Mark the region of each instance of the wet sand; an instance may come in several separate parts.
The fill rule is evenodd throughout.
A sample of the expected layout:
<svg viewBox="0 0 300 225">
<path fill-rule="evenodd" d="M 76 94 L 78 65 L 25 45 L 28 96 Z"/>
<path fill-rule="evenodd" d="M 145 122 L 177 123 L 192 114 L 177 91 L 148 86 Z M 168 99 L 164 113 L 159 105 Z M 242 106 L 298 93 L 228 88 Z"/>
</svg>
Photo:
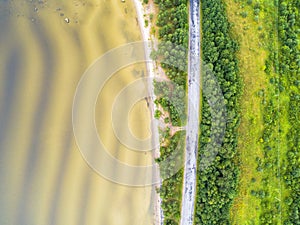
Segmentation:
<svg viewBox="0 0 300 225">
<path fill-rule="evenodd" d="M 130 2 L 97 0 L 83 1 L 39 1 L 35 0 L 17 1 L 0 1 L 1 32 L 0 37 L 0 154 L 0 224 L 19 224 L 64 225 L 68 224 L 109 225 L 145 225 L 153 223 L 153 211 L 151 207 L 151 197 L 152 187 L 135 188 L 115 184 L 101 177 L 92 170 L 83 159 L 76 145 L 72 130 L 72 103 L 76 87 L 83 73 L 92 62 L 108 50 L 131 41 L 142 40 L 136 20 L 134 5 Z M 110 112 L 111 103 L 117 91 L 134 80 L 133 68 L 127 68 L 117 73 L 99 97 L 96 109 L 97 115 L 96 122 L 99 133 L 115 155 L 121 160 L 139 165 L 151 163 L 152 159 L 151 153 L 146 154 L 129 150 L 114 138 L 107 117 Z M 149 136 L 149 117 L 145 102 L 141 102 L 130 113 L 132 131 L 142 138 Z M 64 20 L 68 18 L 69 24 Z"/>
<path fill-rule="evenodd" d="M 155 62 L 156 61 L 150 61 L 150 55 L 152 51 L 157 43 L 157 41 L 154 35 L 151 35 L 151 28 L 155 25 L 150 22 L 147 27 L 145 23 L 145 19 L 150 20 L 149 17 L 151 13 L 155 13 L 154 10 L 154 2 L 149 2 L 148 4 L 144 4 L 139 0 L 133 0 L 136 9 L 138 22 L 139 22 L 139 26 L 141 31 L 144 43 L 145 54 L 145 58 L 149 61 L 146 65 L 147 69 L 147 74 L 150 78 L 155 79 L 153 78 L 161 77 L 161 73 L 159 72 L 159 68 Z M 154 220 L 153 222 L 155 225 L 159 225 L 163 224 L 164 217 L 163 215 L 163 211 L 161 207 L 161 201 L 160 194 L 155 191 L 161 187 L 161 182 L 154 185 L 152 191 L 152 204 Z M 151 126 L 153 136 L 152 137 L 152 142 L 154 146 L 160 146 L 160 143 L 158 131 L 158 125 L 157 121 L 153 120 Z M 155 99 L 153 82 L 148 84 L 148 91 L 149 95 L 153 98 L 149 103 L 152 118 L 154 118 L 154 114 L 156 107 L 153 100 Z M 153 161 L 155 158 L 159 158 L 160 154 L 160 148 L 158 147 L 153 151 Z M 160 174 L 159 170 L 153 173 L 154 180 L 160 180 Z"/>
</svg>

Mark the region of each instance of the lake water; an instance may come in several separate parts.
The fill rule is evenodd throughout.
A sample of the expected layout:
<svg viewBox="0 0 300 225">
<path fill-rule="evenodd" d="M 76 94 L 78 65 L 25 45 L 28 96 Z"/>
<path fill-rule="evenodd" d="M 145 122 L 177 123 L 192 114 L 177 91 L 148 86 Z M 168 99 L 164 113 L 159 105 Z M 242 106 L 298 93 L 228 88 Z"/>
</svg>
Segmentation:
<svg viewBox="0 0 300 225">
<path fill-rule="evenodd" d="M 20 225 L 145 225 L 153 223 L 152 197 L 153 191 L 152 187 L 131 187 L 117 184 L 105 179 L 92 170 L 83 158 L 76 144 L 72 128 L 72 105 L 76 87 L 84 72 L 93 61 L 110 49 L 129 42 L 141 40 L 133 3 L 129 1 L 93 0 L 0 0 L 0 204 L 0 224 Z M 125 162 L 144 166 L 152 162 L 151 152 L 139 152 L 128 149 L 114 136 L 110 121 L 112 102 L 120 90 L 135 79 L 134 71 L 144 71 L 144 64 L 126 68 L 115 74 L 102 91 L 96 104 L 96 124 L 99 134 L 110 150 L 112 155 Z M 139 101 L 128 115 L 129 124 L 125 124 L 138 137 L 142 139 L 149 136 L 149 112 L 145 101 Z"/>
</svg>

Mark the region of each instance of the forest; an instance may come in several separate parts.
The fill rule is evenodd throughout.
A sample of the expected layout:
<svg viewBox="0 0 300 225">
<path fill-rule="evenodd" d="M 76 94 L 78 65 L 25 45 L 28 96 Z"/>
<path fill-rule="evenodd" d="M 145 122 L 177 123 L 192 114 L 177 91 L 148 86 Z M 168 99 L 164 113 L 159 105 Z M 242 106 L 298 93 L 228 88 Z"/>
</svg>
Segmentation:
<svg viewBox="0 0 300 225">
<path fill-rule="evenodd" d="M 220 0 L 206 0 L 201 1 L 202 11 L 202 52 L 203 64 L 208 65 L 209 69 L 203 72 L 203 97 L 201 112 L 202 117 L 200 126 L 200 130 L 198 168 L 197 200 L 195 216 L 195 224 L 230 224 L 229 210 L 236 193 L 239 171 L 235 162 L 237 142 L 237 128 L 239 124 L 239 99 L 241 92 L 241 80 L 239 76 L 238 61 L 236 57 L 236 53 L 239 48 L 238 44 L 232 37 L 230 33 L 230 25 L 226 16 L 224 3 Z M 213 80 L 211 75 L 212 73 L 219 85 L 224 99 L 225 111 L 221 113 L 219 109 L 213 110 L 208 101 L 216 101 L 217 106 L 223 105 L 218 100 L 214 100 L 213 90 L 205 91 L 205 88 L 209 89 Z M 213 123 L 219 123 L 219 126 L 213 127 Z M 224 134 L 222 134 L 222 123 L 224 127 Z M 206 162 L 211 158 L 209 164 Z M 225 119 L 225 121 L 219 122 Z M 214 138 L 215 136 L 220 138 Z"/>
</svg>

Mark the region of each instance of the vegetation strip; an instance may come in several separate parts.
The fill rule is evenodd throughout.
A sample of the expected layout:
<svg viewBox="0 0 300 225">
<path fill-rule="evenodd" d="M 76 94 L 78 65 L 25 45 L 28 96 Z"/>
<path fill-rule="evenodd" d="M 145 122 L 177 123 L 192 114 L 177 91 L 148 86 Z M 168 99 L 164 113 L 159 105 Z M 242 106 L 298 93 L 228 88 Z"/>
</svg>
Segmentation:
<svg viewBox="0 0 300 225">
<path fill-rule="evenodd" d="M 175 88 L 167 82 L 155 82 L 155 94 L 157 98 L 155 101 L 158 109 L 155 116 L 170 126 L 160 130 L 160 140 L 161 144 L 160 151 L 161 155 L 157 160 L 159 163 L 165 160 L 175 151 L 179 149 L 179 153 L 176 157 L 182 161 L 184 149 L 184 143 L 185 131 L 179 131 L 172 133 L 170 127 L 181 127 L 185 125 L 186 109 L 186 96 L 182 93 L 181 89 L 186 90 L 187 72 L 188 27 L 188 9 L 186 0 L 174 0 L 170 1 L 158 0 L 154 0 L 158 8 L 158 16 L 154 19 L 158 28 L 157 35 L 161 44 L 158 44 L 158 49 L 152 53 L 152 57 L 157 61 L 164 70 L 165 74 L 170 81 L 175 84 Z M 164 217 L 164 224 L 171 225 L 176 225 L 180 223 L 180 219 L 183 176 L 183 168 L 171 177 L 164 179 L 161 188 L 158 190 L 162 200 L 162 206 Z M 171 162 L 168 168 L 161 168 L 161 176 L 173 170 L 175 165 Z"/>
<path fill-rule="evenodd" d="M 214 90 L 207 91 L 210 95 L 203 93 L 202 110 L 202 115 L 200 129 L 201 133 L 198 160 L 197 201 L 195 219 L 195 224 L 230 224 L 229 210 L 237 189 L 238 168 L 235 162 L 237 142 L 237 128 L 239 124 L 239 99 L 241 92 L 241 82 L 238 73 L 238 64 L 236 54 L 238 47 L 237 43 L 233 40 L 230 34 L 230 25 L 227 19 L 223 0 L 201 0 L 202 20 L 202 48 L 203 60 L 208 66 L 213 73 L 223 93 L 225 101 L 227 116 L 225 135 L 219 148 L 218 141 L 212 141 L 211 138 L 220 135 L 221 127 L 225 125 L 220 122 L 224 116 L 224 112 L 214 112 L 216 120 L 212 122 L 212 116 L 208 100 L 211 101 L 215 96 Z M 211 87 L 214 82 L 213 78 L 209 76 L 209 73 L 203 73 L 203 87 Z M 203 169 L 203 159 L 208 159 L 212 157 L 214 159 Z M 212 123 L 218 123 L 220 128 L 211 130 Z"/>
<path fill-rule="evenodd" d="M 279 2 L 279 25 L 278 23 L 279 53 L 278 57 L 279 63 L 279 80 L 275 84 L 278 90 L 280 99 L 279 115 L 284 115 L 282 112 L 282 108 L 287 109 L 287 117 L 289 124 L 289 128 L 284 138 L 286 139 L 285 143 L 287 143 L 286 159 L 283 163 L 281 169 L 282 178 L 285 186 L 289 193 L 289 195 L 285 196 L 283 204 L 286 211 L 285 217 L 282 222 L 287 225 L 300 224 L 300 143 L 299 139 L 300 135 L 300 122 L 299 118 L 300 98 L 300 93 L 299 89 L 300 83 L 300 53 L 299 48 L 300 22 L 299 18 L 300 6 L 300 0 L 283 1 L 281 0 Z M 282 126 L 279 127 L 279 132 L 281 132 Z"/>
</svg>

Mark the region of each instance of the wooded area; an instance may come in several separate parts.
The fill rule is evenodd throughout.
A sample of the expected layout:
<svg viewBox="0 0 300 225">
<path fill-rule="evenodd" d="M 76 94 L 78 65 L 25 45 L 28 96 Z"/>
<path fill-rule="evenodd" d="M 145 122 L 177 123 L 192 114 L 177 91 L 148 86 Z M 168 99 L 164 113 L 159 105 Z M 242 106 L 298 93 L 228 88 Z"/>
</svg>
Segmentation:
<svg viewBox="0 0 300 225">
<path fill-rule="evenodd" d="M 241 81 L 238 74 L 238 64 L 236 56 L 238 45 L 233 39 L 230 34 L 230 25 L 227 19 L 223 1 L 221 0 L 202 0 L 202 51 L 203 63 L 207 65 L 211 68 L 203 74 L 203 89 L 212 87 L 209 91 L 203 91 L 202 114 L 202 120 L 200 126 L 200 141 L 198 163 L 198 173 L 197 200 L 195 220 L 195 224 L 230 224 L 229 217 L 229 209 L 236 192 L 239 171 L 234 159 L 236 154 L 237 138 L 237 128 L 239 124 L 239 97 L 241 93 Z M 220 107 L 223 104 L 213 99 L 218 97 L 215 92 L 211 73 L 218 83 L 224 98 L 224 103 L 226 108 L 226 112 L 218 111 L 216 112 L 212 111 L 208 101 L 216 102 Z M 209 160 L 210 158 L 214 159 L 203 169 L 204 160 Z M 223 125 L 225 129 L 224 139 L 221 134 Z M 211 129 L 213 123 L 219 124 L 217 128 Z M 225 116 L 225 125 L 221 122 Z M 213 138 L 215 135 L 220 138 Z"/>
</svg>

